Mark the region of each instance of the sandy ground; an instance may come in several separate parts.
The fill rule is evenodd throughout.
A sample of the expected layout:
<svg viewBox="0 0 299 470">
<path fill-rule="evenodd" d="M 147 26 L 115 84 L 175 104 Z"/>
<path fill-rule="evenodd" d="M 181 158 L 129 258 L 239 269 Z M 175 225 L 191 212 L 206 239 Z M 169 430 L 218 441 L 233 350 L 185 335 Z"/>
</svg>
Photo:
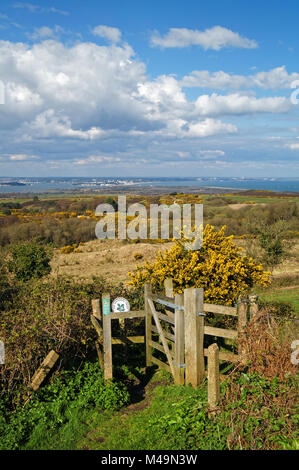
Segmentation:
<svg viewBox="0 0 299 470">
<path fill-rule="evenodd" d="M 163 251 L 171 246 L 171 243 L 159 243 L 155 244 L 147 243 L 134 243 L 130 244 L 117 240 L 96 240 L 86 243 L 80 247 L 80 253 L 62 254 L 60 250 L 56 250 L 52 262 L 52 272 L 54 276 L 58 274 L 65 274 L 82 278 L 88 278 L 101 275 L 116 282 L 124 282 L 128 281 L 128 272 L 134 270 L 138 264 L 142 264 L 146 261 L 153 261 L 159 250 Z M 142 254 L 142 259 L 135 260 L 134 254 Z"/>
</svg>

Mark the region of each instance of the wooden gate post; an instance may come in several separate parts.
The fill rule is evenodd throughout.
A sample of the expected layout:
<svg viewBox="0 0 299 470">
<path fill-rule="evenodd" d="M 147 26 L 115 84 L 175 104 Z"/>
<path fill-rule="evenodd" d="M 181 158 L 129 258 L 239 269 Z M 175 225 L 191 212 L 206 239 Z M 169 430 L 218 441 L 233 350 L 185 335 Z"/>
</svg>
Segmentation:
<svg viewBox="0 0 299 470">
<path fill-rule="evenodd" d="M 173 284 L 173 280 L 172 278 L 168 278 L 164 280 L 164 285 L 165 295 L 168 297 L 174 297 Z"/>
<path fill-rule="evenodd" d="M 185 346 L 184 323 L 184 311 L 181 309 L 175 309 L 175 343 L 174 347 L 175 355 L 174 359 L 175 363 L 175 375 L 174 380 L 176 385 L 184 385 L 185 380 L 184 377 L 184 366 Z M 184 306 L 184 294 L 175 294 L 175 304 L 178 306 Z"/>
<path fill-rule="evenodd" d="M 104 379 L 112 379 L 113 375 L 112 358 L 112 335 L 111 328 L 110 305 L 110 294 L 102 294 L 102 307 L 103 319 L 104 353 Z"/>
<path fill-rule="evenodd" d="M 93 299 L 92 302 L 92 309 L 93 313 L 91 316 L 91 320 L 97 332 L 98 336 L 98 338 L 95 343 L 99 362 L 101 368 L 104 369 L 104 365 L 103 344 L 103 325 L 102 314 L 100 306 L 100 302 L 99 299 Z"/>
<path fill-rule="evenodd" d="M 243 343 L 244 337 L 244 330 L 247 324 L 247 318 L 248 302 L 246 298 L 242 298 L 242 296 L 239 296 L 238 301 L 238 354 L 242 363 L 245 363 L 245 352 Z"/>
<path fill-rule="evenodd" d="M 220 392 L 219 369 L 219 350 L 218 345 L 215 343 L 208 347 L 208 404 L 211 411 L 215 410 L 220 398 Z"/>
<path fill-rule="evenodd" d="M 256 315 L 258 314 L 258 296 L 254 294 L 253 294 L 249 296 L 249 308 L 250 318 L 252 318 Z"/>
<path fill-rule="evenodd" d="M 145 283 L 144 288 L 144 294 L 145 316 L 145 332 L 146 354 L 146 365 L 147 367 L 151 366 L 152 362 L 152 349 L 151 345 L 152 335 L 152 317 L 149 304 L 148 301 L 149 296 L 151 296 L 152 292 L 152 287 L 151 283 Z"/>
<path fill-rule="evenodd" d="M 204 376 L 204 350 L 203 346 L 204 336 L 203 296 L 203 289 L 195 288 L 189 288 L 184 290 L 185 335 L 185 380 L 187 386 L 190 383 L 194 388 L 203 382 Z"/>
</svg>

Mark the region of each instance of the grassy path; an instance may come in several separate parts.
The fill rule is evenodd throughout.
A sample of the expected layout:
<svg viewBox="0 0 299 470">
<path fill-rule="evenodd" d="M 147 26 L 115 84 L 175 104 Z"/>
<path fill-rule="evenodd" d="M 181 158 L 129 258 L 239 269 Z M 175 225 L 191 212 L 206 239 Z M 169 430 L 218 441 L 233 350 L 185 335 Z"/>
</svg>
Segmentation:
<svg viewBox="0 0 299 470">
<path fill-rule="evenodd" d="M 162 371 L 158 371 L 144 389 L 144 395 L 141 401 L 132 404 L 115 413 L 107 412 L 99 413 L 90 424 L 90 429 L 85 436 L 77 444 L 77 449 L 94 450 L 182 450 L 182 440 L 180 434 L 169 435 L 169 433 L 162 432 L 157 432 L 157 426 L 153 427 L 157 422 L 161 422 L 168 416 L 173 414 L 174 407 L 184 400 L 202 396 L 204 401 L 206 393 L 205 386 L 196 391 L 190 387 L 176 386 L 172 384 L 170 376 Z"/>
</svg>

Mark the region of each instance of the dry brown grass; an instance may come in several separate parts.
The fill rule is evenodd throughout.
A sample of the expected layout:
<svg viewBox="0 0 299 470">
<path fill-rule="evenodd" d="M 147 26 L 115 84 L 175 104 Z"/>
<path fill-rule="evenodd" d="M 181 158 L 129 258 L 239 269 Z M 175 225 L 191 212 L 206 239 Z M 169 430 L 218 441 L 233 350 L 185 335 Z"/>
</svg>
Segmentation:
<svg viewBox="0 0 299 470">
<path fill-rule="evenodd" d="M 246 203 L 233 203 L 235 204 L 230 204 L 227 206 L 233 210 L 238 210 L 244 207 L 248 207 L 250 205 Z M 255 203 L 254 206 L 264 206 L 267 204 L 263 203 Z"/>
<path fill-rule="evenodd" d="M 103 276 L 111 281 L 116 283 L 128 281 L 128 272 L 134 270 L 138 264 L 142 264 L 146 261 L 153 262 L 159 250 L 163 251 L 171 246 L 171 243 L 125 243 L 119 240 L 95 240 L 86 243 L 80 247 L 80 253 L 62 254 L 59 250 L 55 250 L 54 256 L 51 264 L 53 275 L 64 274 L 76 277 L 89 279 L 93 276 Z M 136 253 L 141 254 L 142 258 L 137 260 L 133 257 Z"/>
<path fill-rule="evenodd" d="M 298 371 L 298 366 L 292 364 L 291 359 L 292 350 L 291 345 L 292 339 L 297 339 L 298 327 L 297 322 L 293 320 L 285 320 L 283 327 L 278 319 L 272 316 L 271 309 L 268 308 L 260 310 L 259 314 L 249 322 L 244 336 L 241 340 L 246 359 L 249 363 L 249 368 L 251 372 L 257 372 L 268 378 L 278 377 L 281 381 L 290 375 L 295 375 Z"/>
</svg>

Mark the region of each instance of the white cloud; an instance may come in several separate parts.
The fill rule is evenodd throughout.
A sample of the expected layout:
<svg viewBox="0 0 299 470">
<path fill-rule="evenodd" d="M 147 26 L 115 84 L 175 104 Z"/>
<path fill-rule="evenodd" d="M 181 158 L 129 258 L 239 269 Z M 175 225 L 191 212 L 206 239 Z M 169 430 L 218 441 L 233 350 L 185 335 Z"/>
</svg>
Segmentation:
<svg viewBox="0 0 299 470">
<path fill-rule="evenodd" d="M 134 51 L 129 45 L 124 43 L 102 46 L 92 43 L 78 42 L 72 45 L 66 45 L 56 40 L 45 40 L 34 44 L 16 43 L 0 40 L 0 76 L 5 85 L 5 105 L 0 105 L 0 151 L 2 155 L 22 155 L 13 159 L 5 158 L 10 164 L 26 162 L 24 155 L 43 155 L 56 168 L 63 168 L 68 161 L 71 168 L 80 168 L 84 165 L 122 166 L 130 168 L 147 163 L 158 165 L 164 160 L 184 163 L 221 160 L 228 146 L 239 145 L 246 149 L 247 140 L 237 129 L 242 118 L 229 122 L 228 115 L 248 115 L 259 112 L 279 113 L 287 111 L 291 105 L 287 98 L 277 97 L 256 98 L 251 92 L 246 92 L 248 96 L 238 93 L 232 93 L 225 96 L 214 94 L 200 96 L 192 102 L 184 92 L 181 82 L 173 76 L 162 75 L 150 80 L 145 64 L 137 59 Z M 219 136 L 221 136 L 221 150 L 210 150 L 219 147 Z M 276 135 L 273 127 L 267 135 Z M 36 159 L 31 158 L 33 166 Z"/>
<path fill-rule="evenodd" d="M 46 26 L 44 26 L 40 28 L 35 28 L 33 33 L 26 35 L 34 41 L 48 39 L 54 39 L 64 32 L 63 28 L 57 25 L 56 24 L 54 28 L 50 28 Z"/>
<path fill-rule="evenodd" d="M 224 123 L 218 120 L 210 119 L 212 118 L 208 118 L 203 121 L 198 122 L 189 124 L 186 131 L 183 131 L 183 135 L 186 137 L 203 137 L 210 136 L 216 134 L 229 133 L 233 133 L 237 132 L 237 128 L 233 125 Z"/>
<path fill-rule="evenodd" d="M 224 96 L 213 93 L 212 95 L 202 95 L 196 100 L 195 105 L 197 111 L 201 116 L 212 115 L 235 114 L 266 113 L 280 113 L 287 112 L 292 105 L 289 99 L 282 97 L 270 97 L 257 99 L 256 97 L 241 95 L 237 93 Z"/>
<path fill-rule="evenodd" d="M 62 15 L 66 16 L 70 14 L 69 13 L 68 11 L 61 10 L 54 7 L 49 7 L 45 8 L 34 4 L 22 2 L 18 2 L 13 5 L 13 8 L 18 9 L 26 9 L 33 13 L 53 13 Z"/>
<path fill-rule="evenodd" d="M 230 88 L 233 89 L 249 88 L 276 89 L 290 89 L 292 82 L 299 79 L 299 73 L 295 73 L 288 74 L 285 66 L 270 69 L 268 72 L 264 71 L 251 75 L 246 76 L 242 75 L 233 75 L 220 71 L 212 73 L 206 70 L 200 71 L 193 71 L 191 74 L 184 76 L 180 83 L 184 87 L 196 87 L 220 89 Z"/>
<path fill-rule="evenodd" d="M 77 165 L 87 165 L 101 163 L 119 163 L 124 161 L 119 157 L 108 156 L 100 155 L 92 155 L 85 159 L 74 160 L 76 161 L 72 162 Z"/>
<path fill-rule="evenodd" d="M 93 127 L 84 131 L 80 129 L 74 130 L 72 127 L 71 119 L 66 116 L 59 116 L 55 115 L 55 112 L 52 108 L 42 113 L 37 116 L 33 123 L 30 124 L 30 129 L 33 133 L 41 138 L 55 137 L 76 138 L 86 140 L 92 140 L 100 138 L 105 132 L 100 129 L 101 128 Z"/>
<path fill-rule="evenodd" d="M 16 162 L 22 161 L 26 161 L 39 160 L 40 158 L 39 156 L 23 154 L 10 154 L 6 155 L 0 155 L 0 160 Z"/>
<path fill-rule="evenodd" d="M 219 50 L 226 47 L 232 47 L 250 49 L 259 47 L 256 41 L 246 38 L 224 27 L 219 26 L 215 26 L 204 31 L 187 29 L 188 28 L 170 28 L 169 32 L 164 36 L 162 36 L 157 32 L 154 33 L 151 38 L 151 46 L 158 46 L 164 48 L 182 48 L 194 45 L 200 46 L 207 50 L 208 49 Z"/>
<path fill-rule="evenodd" d="M 32 155 L 20 154 L 14 154 L 16 155 L 12 155 L 8 158 L 12 161 L 23 161 L 38 160 L 40 157 Z"/>
<path fill-rule="evenodd" d="M 108 40 L 113 43 L 118 43 L 121 39 L 121 32 L 118 28 L 105 26 L 106 25 L 99 25 L 93 29 L 93 33 L 94 35 L 102 37 Z"/>
<path fill-rule="evenodd" d="M 294 150 L 298 150 L 299 148 L 299 143 L 291 143 L 286 145 L 289 149 Z"/>
</svg>

